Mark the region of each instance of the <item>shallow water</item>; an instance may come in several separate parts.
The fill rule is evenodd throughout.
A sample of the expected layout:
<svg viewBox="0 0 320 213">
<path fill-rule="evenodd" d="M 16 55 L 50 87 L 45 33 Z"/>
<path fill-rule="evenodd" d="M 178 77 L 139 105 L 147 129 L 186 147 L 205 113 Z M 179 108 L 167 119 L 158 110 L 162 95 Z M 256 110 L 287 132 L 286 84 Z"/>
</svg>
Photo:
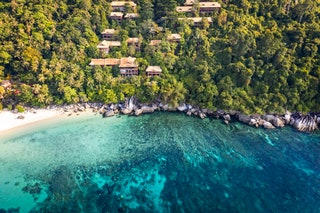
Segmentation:
<svg viewBox="0 0 320 213">
<path fill-rule="evenodd" d="M 93 115 L 83 115 L 30 127 L 12 135 L 1 136 L 0 143 L 0 209 L 16 209 L 21 212 L 320 212 L 320 133 L 309 134 L 297 132 L 287 127 L 282 129 L 272 130 L 257 129 L 237 123 L 225 125 L 219 120 L 203 120 L 174 113 L 155 113 L 138 117 L 119 116 L 106 119 Z"/>
</svg>

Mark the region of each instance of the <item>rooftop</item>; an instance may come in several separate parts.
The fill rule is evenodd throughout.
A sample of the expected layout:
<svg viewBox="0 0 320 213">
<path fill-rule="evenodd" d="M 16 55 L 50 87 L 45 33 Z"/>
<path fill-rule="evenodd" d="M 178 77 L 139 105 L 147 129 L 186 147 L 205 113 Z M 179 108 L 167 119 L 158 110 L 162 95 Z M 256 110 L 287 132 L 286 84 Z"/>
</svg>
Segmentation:
<svg viewBox="0 0 320 213">
<path fill-rule="evenodd" d="M 192 5 L 197 2 L 199 1 L 195 0 L 186 0 L 184 4 L 184 5 L 188 6 Z"/>
<path fill-rule="evenodd" d="M 128 57 L 126 58 L 122 58 L 120 59 L 120 63 L 119 67 L 121 68 L 130 67 L 138 67 L 138 64 L 135 63 L 136 58 L 132 57 Z"/>
<path fill-rule="evenodd" d="M 125 41 L 128 43 L 138 43 L 139 42 L 139 38 L 135 37 L 131 38 L 129 38 Z"/>
<path fill-rule="evenodd" d="M 103 33 L 102 31 L 101 34 L 115 34 L 115 29 L 104 29 Z"/>
<path fill-rule="evenodd" d="M 198 23 L 202 21 L 204 19 L 208 19 L 206 20 L 210 23 L 212 23 L 212 18 L 210 17 L 189 17 L 187 18 L 178 18 L 178 20 L 189 20 L 193 22 L 194 23 Z"/>
<path fill-rule="evenodd" d="M 138 18 L 139 16 L 139 14 L 137 13 L 128 13 L 123 17 L 126 18 Z"/>
<path fill-rule="evenodd" d="M 155 46 L 161 43 L 162 40 L 151 40 L 149 44 L 149 45 L 154 46 Z"/>
<path fill-rule="evenodd" d="M 110 15 L 110 17 L 123 17 L 123 13 L 121 12 L 111 12 Z"/>
<path fill-rule="evenodd" d="M 161 70 L 160 66 L 148 66 L 146 70 L 146 72 L 162 72 L 162 68 Z"/>
<path fill-rule="evenodd" d="M 132 1 L 112 1 L 111 4 L 112 7 L 122 7 L 126 5 L 127 4 L 128 4 L 132 7 L 136 7 L 136 4 Z"/>
<path fill-rule="evenodd" d="M 114 46 L 112 47 L 116 46 L 120 47 L 121 45 L 120 41 L 108 41 L 104 40 L 98 44 L 97 47 L 98 48 L 103 48 L 110 47 Z"/>
<path fill-rule="evenodd" d="M 177 34 L 170 34 L 172 35 L 168 35 L 167 39 L 170 40 L 180 40 L 181 39 L 181 35 Z"/>
<path fill-rule="evenodd" d="M 176 6 L 176 11 L 179 12 L 192 12 L 193 7 L 191 6 L 178 6 L 177 8 Z"/>
<path fill-rule="evenodd" d="M 221 7 L 220 3 L 216 2 L 199 2 L 199 4 L 200 8 L 213 7 L 217 8 L 221 8 Z"/>
<path fill-rule="evenodd" d="M 106 58 L 108 59 L 91 59 L 91 63 L 88 65 L 93 66 L 114 66 L 119 64 L 120 63 L 120 59 L 110 58 Z"/>
</svg>

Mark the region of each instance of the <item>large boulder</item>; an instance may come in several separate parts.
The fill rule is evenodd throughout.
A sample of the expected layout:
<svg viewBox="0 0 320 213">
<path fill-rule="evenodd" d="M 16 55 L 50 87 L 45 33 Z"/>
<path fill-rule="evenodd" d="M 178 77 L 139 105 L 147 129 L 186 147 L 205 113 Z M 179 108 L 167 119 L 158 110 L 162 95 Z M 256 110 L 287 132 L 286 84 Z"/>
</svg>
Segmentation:
<svg viewBox="0 0 320 213">
<path fill-rule="evenodd" d="M 276 118 L 274 115 L 270 115 L 266 114 L 268 115 L 264 115 L 263 114 L 262 119 L 266 121 L 271 122 Z"/>
<path fill-rule="evenodd" d="M 108 110 L 104 112 L 103 115 L 104 118 L 109 117 L 111 117 L 115 115 L 114 111 L 112 110 Z"/>
<path fill-rule="evenodd" d="M 178 111 L 183 112 L 188 110 L 188 108 L 186 104 L 182 104 L 178 106 L 177 109 Z"/>
<path fill-rule="evenodd" d="M 132 109 L 126 108 L 125 108 L 121 110 L 121 113 L 127 115 L 132 113 Z"/>
<path fill-rule="evenodd" d="M 137 116 L 141 115 L 143 112 L 143 110 L 142 109 L 138 109 L 138 108 L 134 110 L 134 114 Z"/>
<path fill-rule="evenodd" d="M 287 110 L 284 116 L 284 120 L 286 124 L 289 124 L 291 119 L 291 113 L 288 111 Z"/>
<path fill-rule="evenodd" d="M 246 124 L 249 124 L 250 120 L 251 122 L 251 117 L 246 115 L 240 114 L 238 115 L 238 119 L 241 123 L 242 122 Z"/>
<path fill-rule="evenodd" d="M 142 113 L 153 113 L 154 112 L 154 108 L 153 107 L 143 106 L 141 107 Z"/>
<path fill-rule="evenodd" d="M 275 128 L 270 122 L 266 121 L 263 123 L 263 127 L 267 129 L 274 129 Z"/>
<path fill-rule="evenodd" d="M 284 123 L 280 118 L 276 117 L 272 120 L 272 124 L 276 127 L 284 127 Z"/>
</svg>

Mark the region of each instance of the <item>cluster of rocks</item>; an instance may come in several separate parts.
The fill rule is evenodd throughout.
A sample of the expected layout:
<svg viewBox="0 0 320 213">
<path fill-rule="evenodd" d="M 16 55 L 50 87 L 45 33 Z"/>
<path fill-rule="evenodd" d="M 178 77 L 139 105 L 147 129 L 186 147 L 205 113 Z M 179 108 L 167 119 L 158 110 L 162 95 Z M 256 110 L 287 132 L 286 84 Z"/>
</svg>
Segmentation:
<svg viewBox="0 0 320 213">
<path fill-rule="evenodd" d="M 237 121 L 256 127 L 263 127 L 267 129 L 271 129 L 284 127 L 286 125 L 290 125 L 300 131 L 312 131 L 317 130 L 320 125 L 320 113 L 309 113 L 305 115 L 301 113 L 291 113 L 288 111 L 282 115 L 277 114 L 255 115 L 245 115 L 237 111 L 227 111 L 219 110 L 215 111 L 192 106 L 189 104 L 181 104 L 177 107 L 173 107 L 167 104 L 160 103 L 144 104 L 135 103 L 134 99 L 127 99 L 125 103 L 112 104 L 92 103 L 77 104 L 64 106 L 61 108 L 66 112 L 73 112 L 75 113 L 85 111 L 90 108 L 94 112 L 102 114 L 103 117 L 110 117 L 119 114 L 140 116 L 141 114 L 152 113 L 156 111 L 183 112 L 187 114 L 185 115 L 198 117 L 202 119 L 209 118 L 222 119 L 227 125 L 232 121 Z M 50 106 L 51 109 L 56 107 L 54 106 Z"/>
</svg>

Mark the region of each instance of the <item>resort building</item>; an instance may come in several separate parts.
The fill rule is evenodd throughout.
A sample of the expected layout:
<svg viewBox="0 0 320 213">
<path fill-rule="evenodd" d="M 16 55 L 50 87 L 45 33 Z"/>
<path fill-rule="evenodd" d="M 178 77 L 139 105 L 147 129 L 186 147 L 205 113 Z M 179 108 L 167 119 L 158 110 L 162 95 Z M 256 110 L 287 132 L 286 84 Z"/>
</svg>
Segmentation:
<svg viewBox="0 0 320 213">
<path fill-rule="evenodd" d="M 108 54 L 110 50 L 110 48 L 115 47 L 120 47 L 121 45 L 120 41 L 108 41 L 104 40 L 98 44 L 97 47 L 99 49 L 100 53 L 104 53 Z"/>
<path fill-rule="evenodd" d="M 161 75 L 162 71 L 163 70 L 159 67 L 161 66 L 148 66 L 146 70 L 146 73 L 148 77 L 159 76 Z"/>
<path fill-rule="evenodd" d="M 120 61 L 120 59 L 110 58 L 106 58 L 108 59 L 91 59 L 91 61 L 89 65 L 92 66 L 103 66 L 101 67 L 108 66 L 114 66 L 119 65 Z"/>
<path fill-rule="evenodd" d="M 200 7 L 199 12 L 202 13 L 212 13 L 216 11 L 218 11 L 222 8 L 221 7 L 220 3 L 216 2 L 199 2 L 199 9 Z"/>
<path fill-rule="evenodd" d="M 204 13 L 208 14 L 212 13 L 216 11 L 219 11 L 221 7 L 220 3 L 216 2 L 199 2 L 199 11 L 200 13 Z M 176 11 L 178 12 L 191 13 L 193 12 L 195 8 L 193 6 L 193 2 L 191 5 L 191 1 L 185 2 L 190 5 L 186 6 L 180 6 L 176 7 Z"/>
<path fill-rule="evenodd" d="M 185 21 L 185 20 L 190 21 L 194 24 L 195 28 L 196 27 L 200 26 L 203 21 L 203 20 L 207 20 L 209 24 L 210 23 L 211 25 L 212 21 L 212 18 L 210 17 L 193 17 L 191 18 L 178 18 L 178 20 Z"/>
<path fill-rule="evenodd" d="M 113 58 L 101 59 L 91 59 L 91 63 L 88 65 L 93 66 L 102 66 L 100 67 L 109 66 L 115 66 L 119 65 L 119 68 L 121 76 L 126 77 L 132 76 L 134 75 L 138 75 L 138 65 L 136 62 L 136 58 L 131 57 L 127 57 L 125 58 L 117 59 Z"/>
<path fill-rule="evenodd" d="M 134 75 L 138 75 L 138 64 L 136 62 L 136 58 L 130 57 L 126 58 L 121 58 L 120 61 L 119 67 L 121 76 L 126 77 L 132 76 Z"/>
<path fill-rule="evenodd" d="M 130 46 L 134 46 L 136 51 L 140 51 L 141 40 L 140 42 L 139 38 L 128 38 L 126 41 L 129 47 Z"/>
<path fill-rule="evenodd" d="M 105 29 L 102 33 L 101 31 L 101 36 L 103 40 L 110 40 L 108 41 L 115 39 L 116 32 L 115 29 Z"/>
<path fill-rule="evenodd" d="M 149 44 L 151 46 L 155 46 L 159 45 L 162 41 L 163 40 L 151 40 Z"/>
<path fill-rule="evenodd" d="M 168 35 L 167 40 L 171 42 L 180 42 L 181 38 L 182 37 L 178 34 L 170 34 L 172 35 Z"/>
<path fill-rule="evenodd" d="M 117 11 L 124 12 L 125 10 L 126 5 L 130 6 L 134 11 L 136 8 L 136 4 L 132 1 L 113 1 L 112 0 L 111 5 L 113 11 Z"/>
<path fill-rule="evenodd" d="M 109 17 L 111 20 L 115 20 L 116 22 L 121 23 L 123 18 L 123 15 L 125 15 L 121 12 L 111 12 Z"/>
</svg>

